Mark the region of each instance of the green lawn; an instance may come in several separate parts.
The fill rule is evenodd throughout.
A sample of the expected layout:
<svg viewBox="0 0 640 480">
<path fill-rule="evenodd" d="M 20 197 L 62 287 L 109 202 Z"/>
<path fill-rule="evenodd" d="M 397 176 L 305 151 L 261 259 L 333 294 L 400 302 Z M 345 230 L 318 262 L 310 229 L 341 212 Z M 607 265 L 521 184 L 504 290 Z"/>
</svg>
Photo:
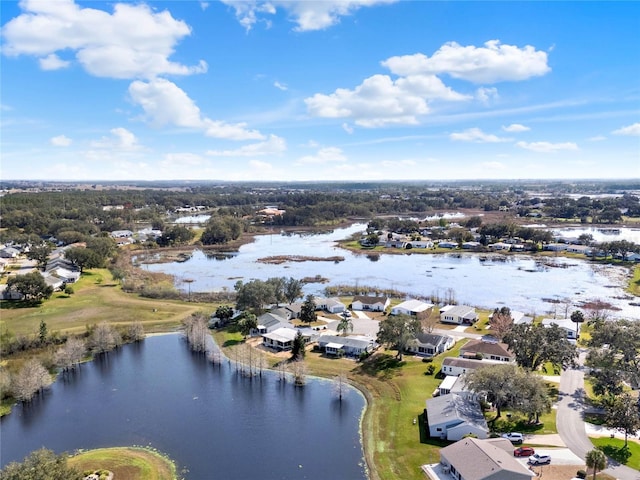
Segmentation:
<svg viewBox="0 0 640 480">
<path fill-rule="evenodd" d="M 78 453 L 68 459 L 68 464 L 82 472 L 99 470 L 103 469 L 113 472 L 115 480 L 176 480 L 177 476 L 175 464 L 165 456 L 151 449 L 136 447 L 115 447 L 96 449 Z"/>
<path fill-rule="evenodd" d="M 633 267 L 633 275 L 631 279 L 627 288 L 628 292 L 635 296 L 640 296 L 640 265 Z"/>
<path fill-rule="evenodd" d="M 590 437 L 590 439 L 594 445 L 602 449 L 607 456 L 636 470 L 640 470 L 640 443 L 632 441 L 628 441 L 628 447 L 624 449 L 624 439 L 620 438 L 598 437 Z M 621 433 L 616 436 L 620 437 Z"/>
</svg>

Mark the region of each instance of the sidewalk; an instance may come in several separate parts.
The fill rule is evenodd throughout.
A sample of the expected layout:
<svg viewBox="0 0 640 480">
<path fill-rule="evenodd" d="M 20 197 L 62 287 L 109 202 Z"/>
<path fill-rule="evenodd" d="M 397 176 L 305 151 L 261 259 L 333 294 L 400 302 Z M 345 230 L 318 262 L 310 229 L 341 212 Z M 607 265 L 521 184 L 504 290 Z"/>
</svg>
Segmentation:
<svg viewBox="0 0 640 480">
<path fill-rule="evenodd" d="M 585 429 L 588 436 L 601 437 L 611 437 L 612 435 L 616 438 L 620 439 L 624 439 L 624 434 L 616 430 L 610 429 L 605 426 L 600 425 L 596 425 L 589 423 L 585 422 Z M 637 436 L 631 436 L 627 436 L 629 441 L 633 441 L 640 444 L 640 438 Z"/>
</svg>

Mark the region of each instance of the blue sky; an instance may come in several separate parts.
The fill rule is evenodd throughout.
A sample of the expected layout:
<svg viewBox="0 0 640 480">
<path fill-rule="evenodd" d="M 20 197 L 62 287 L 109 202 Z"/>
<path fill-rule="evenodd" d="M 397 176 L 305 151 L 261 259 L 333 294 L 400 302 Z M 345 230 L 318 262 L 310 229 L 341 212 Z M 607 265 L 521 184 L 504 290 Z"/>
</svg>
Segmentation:
<svg viewBox="0 0 640 480">
<path fill-rule="evenodd" d="M 1 174 L 4 179 L 92 180 L 407 180 L 605 178 L 639 178 L 640 170 L 640 2 L 395 1 L 391 0 L 114 2 L 58 0 L 1 1 Z"/>
</svg>

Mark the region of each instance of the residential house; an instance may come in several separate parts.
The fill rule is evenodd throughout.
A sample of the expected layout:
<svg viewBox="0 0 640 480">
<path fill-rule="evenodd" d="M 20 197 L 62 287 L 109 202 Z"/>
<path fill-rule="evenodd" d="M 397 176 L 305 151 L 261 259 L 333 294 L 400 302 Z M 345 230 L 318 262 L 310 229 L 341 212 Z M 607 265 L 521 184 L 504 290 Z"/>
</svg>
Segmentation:
<svg viewBox="0 0 640 480">
<path fill-rule="evenodd" d="M 458 376 L 477 369 L 492 365 L 502 364 L 503 362 L 488 360 L 480 360 L 455 357 L 447 357 L 443 359 L 441 370 L 443 374 L 448 375 Z"/>
<path fill-rule="evenodd" d="M 468 241 L 462 243 L 462 249 L 473 250 L 481 248 L 483 246 L 480 242 L 476 241 Z"/>
<path fill-rule="evenodd" d="M 261 334 L 263 340 L 262 345 L 278 351 L 288 351 L 292 349 L 294 340 L 299 330 L 290 326 L 288 327 L 280 327 L 270 332 Z M 311 337 L 309 333 L 301 332 L 305 343 L 309 342 Z"/>
<path fill-rule="evenodd" d="M 20 255 L 21 251 L 13 247 L 5 247 L 1 249 L 0 250 L 0 258 L 5 258 L 12 259 L 16 258 Z"/>
<path fill-rule="evenodd" d="M 434 248 L 434 242 L 430 240 L 424 240 L 422 241 L 411 241 L 407 242 L 405 248 L 410 249 L 414 248 L 421 249 L 429 249 Z"/>
<path fill-rule="evenodd" d="M 46 272 L 42 275 L 47 286 L 48 286 L 52 287 L 54 291 L 57 291 L 63 288 L 65 282 L 61 279 L 58 277 L 53 275 Z"/>
<path fill-rule="evenodd" d="M 453 347 L 455 343 L 455 339 L 450 336 L 421 332 L 407 344 L 407 351 L 422 356 L 429 357 L 440 354 Z"/>
<path fill-rule="evenodd" d="M 443 473 L 449 473 L 453 479 L 460 480 L 530 480 L 537 475 L 513 456 L 513 446 L 509 440 L 501 438 L 484 439 L 470 438 L 465 438 L 445 447 L 440 450 L 440 461 Z"/>
<path fill-rule="evenodd" d="M 403 240 L 393 239 L 389 240 L 385 242 L 385 247 L 388 248 L 397 248 L 402 249 L 406 248 L 407 244 L 407 242 Z"/>
<path fill-rule="evenodd" d="M 52 269 L 47 268 L 47 272 L 56 277 L 60 279 L 65 283 L 75 283 L 80 277 L 80 271 L 72 270 L 61 267 L 56 268 Z"/>
<path fill-rule="evenodd" d="M 315 299 L 317 307 L 330 313 L 336 314 L 346 311 L 346 306 L 336 296 L 331 298 L 317 298 Z"/>
<path fill-rule="evenodd" d="M 421 313 L 425 312 L 433 307 L 434 305 L 430 303 L 423 302 L 419 300 L 413 299 L 409 299 L 393 307 L 390 312 L 391 315 L 397 315 L 402 314 L 416 316 Z"/>
<path fill-rule="evenodd" d="M 515 354 L 509 351 L 507 344 L 495 341 L 487 341 L 483 339 L 478 339 L 476 340 L 471 340 L 460 349 L 460 357 L 467 358 L 476 358 L 481 360 L 485 359 L 503 362 L 515 362 Z"/>
<path fill-rule="evenodd" d="M 457 242 L 447 241 L 441 241 L 438 243 L 438 247 L 441 248 L 454 249 L 458 247 L 458 243 Z"/>
<path fill-rule="evenodd" d="M 387 297 L 365 296 L 355 296 L 352 302 L 352 309 L 355 310 L 380 311 L 384 311 L 390 304 L 390 299 Z"/>
<path fill-rule="evenodd" d="M 589 246 L 583 245 L 577 245 L 569 244 L 571 245 L 567 245 L 566 251 L 569 253 L 574 253 L 583 254 L 589 256 L 593 253 L 593 248 Z"/>
<path fill-rule="evenodd" d="M 287 318 L 277 315 L 273 313 L 269 312 L 262 315 L 257 319 L 257 328 L 251 331 L 251 335 L 261 335 L 272 332 L 277 329 L 282 327 L 287 328 L 292 328 L 292 325 L 289 323 Z"/>
<path fill-rule="evenodd" d="M 483 439 L 488 437 L 489 429 L 479 402 L 475 399 L 463 395 L 451 393 L 426 400 L 426 415 L 430 437 L 445 439 L 449 441 L 457 441 L 468 435 Z"/>
<path fill-rule="evenodd" d="M 111 238 L 128 238 L 133 237 L 134 233 L 130 230 L 115 230 L 110 233 Z"/>
<path fill-rule="evenodd" d="M 474 308 L 466 305 L 457 305 L 455 306 L 444 306 L 440 311 L 441 322 L 461 325 L 464 324 L 472 325 L 478 320 L 478 316 Z"/>
<path fill-rule="evenodd" d="M 488 245 L 488 249 L 495 251 L 510 251 L 512 247 L 512 245 L 508 243 L 502 242 L 499 242 Z"/>
<path fill-rule="evenodd" d="M 295 319 L 300 318 L 303 302 L 295 302 L 284 306 L 283 308 L 287 310 L 289 319 Z"/>
<path fill-rule="evenodd" d="M 17 290 L 7 288 L 7 284 L 0 284 L 0 299 L 7 300 L 22 300 L 26 297 L 22 293 L 15 291 Z"/>
<path fill-rule="evenodd" d="M 362 353 L 370 353 L 374 351 L 378 348 L 378 344 L 372 338 L 363 336 L 347 336 L 347 337 L 331 335 L 321 335 L 318 339 L 318 347 L 328 355 L 337 356 L 359 357 Z"/>
<path fill-rule="evenodd" d="M 542 326 L 549 327 L 554 324 L 566 331 L 568 339 L 572 340 L 576 340 L 579 336 L 580 328 L 581 324 L 573 322 L 569 319 L 550 319 L 546 318 L 541 321 Z"/>
<path fill-rule="evenodd" d="M 568 245 L 565 243 L 550 243 L 543 245 L 543 250 L 548 251 L 564 251 L 566 250 Z"/>
</svg>

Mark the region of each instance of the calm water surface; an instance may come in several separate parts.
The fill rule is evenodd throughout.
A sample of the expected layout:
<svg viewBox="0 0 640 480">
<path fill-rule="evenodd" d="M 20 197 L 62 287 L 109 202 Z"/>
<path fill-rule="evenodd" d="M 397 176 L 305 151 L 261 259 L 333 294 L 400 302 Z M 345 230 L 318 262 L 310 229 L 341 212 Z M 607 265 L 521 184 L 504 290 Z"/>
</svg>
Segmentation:
<svg viewBox="0 0 640 480">
<path fill-rule="evenodd" d="M 432 255 L 380 255 L 375 259 L 337 247 L 336 242 L 364 230 L 367 225 L 357 224 L 349 227 L 322 234 L 283 235 L 278 232 L 257 237 L 253 243 L 242 246 L 237 254 L 209 256 L 197 250 L 187 262 L 144 265 L 148 270 L 174 274 L 178 288 L 188 291 L 185 279 L 194 280 L 190 285 L 191 291 L 232 291 L 236 280 L 266 279 L 280 276 L 302 278 L 319 275 L 328 279 L 328 283 L 310 283 L 305 286 L 305 292 L 322 295 L 325 286 L 343 284 L 396 289 L 415 296 L 430 296 L 435 293 L 443 297 L 449 289 L 453 289 L 458 302 L 486 308 L 494 308 L 505 304 L 514 310 L 540 314 L 553 313 L 554 305 L 548 301 L 570 299 L 573 308 L 579 308 L 583 301 L 605 300 L 619 308 L 612 315 L 640 320 L 640 307 L 629 304 L 634 301 L 624 290 L 628 280 L 629 271 L 625 268 L 596 264 L 585 260 L 545 257 L 556 266 L 549 266 L 540 262 L 544 259 L 525 255 L 509 256 L 473 254 L 469 253 Z M 289 262 L 278 265 L 259 263 L 257 259 L 277 255 L 301 255 L 322 257 L 341 256 L 346 259 L 341 262 Z"/>
<path fill-rule="evenodd" d="M 27 406 L 18 406 L 1 420 L 0 465 L 22 459 L 31 451 L 44 446 L 58 452 L 123 445 L 150 445 L 167 454 L 182 468 L 188 468 L 187 478 L 196 480 L 215 479 L 229 480 L 264 479 L 366 479 L 359 433 L 359 420 L 364 407 L 364 399 L 355 389 L 349 389 L 340 403 L 333 394 L 331 381 L 312 380 L 304 388 L 296 388 L 270 371 L 260 379 L 239 376 L 231 365 L 214 366 L 202 356 L 192 354 L 179 334 L 146 338 L 140 345 L 130 345 L 82 366 L 77 374 L 60 378 L 44 396 Z"/>
</svg>

